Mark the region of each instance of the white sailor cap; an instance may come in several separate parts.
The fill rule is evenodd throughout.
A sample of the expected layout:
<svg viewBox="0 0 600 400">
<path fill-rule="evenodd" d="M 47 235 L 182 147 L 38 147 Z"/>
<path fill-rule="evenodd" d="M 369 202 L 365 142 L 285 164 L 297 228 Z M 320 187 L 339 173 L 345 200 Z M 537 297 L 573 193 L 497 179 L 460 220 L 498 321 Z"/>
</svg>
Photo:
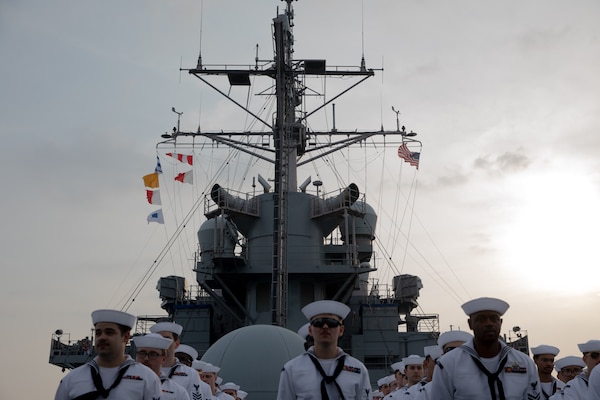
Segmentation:
<svg viewBox="0 0 600 400">
<path fill-rule="evenodd" d="M 472 315 L 475 313 L 482 311 L 494 311 L 502 315 L 504 314 L 509 307 L 509 304 L 501 299 L 485 297 L 474 299 L 463 304 L 462 308 L 467 315 Z"/>
<path fill-rule="evenodd" d="M 424 353 L 425 357 L 430 356 L 434 361 L 438 358 L 443 355 L 443 351 L 441 347 L 437 345 L 433 345 L 431 346 L 425 346 L 424 349 Z"/>
<path fill-rule="evenodd" d="M 184 344 L 180 344 L 176 349 L 175 353 L 184 353 L 188 355 L 194 360 L 196 360 L 198 356 L 198 352 L 192 347 L 188 345 Z"/>
<path fill-rule="evenodd" d="M 339 316 L 343 320 L 350 313 L 350 308 L 346 305 L 342 303 L 336 301 L 330 300 L 321 300 L 310 303 L 301 309 L 306 318 L 310 320 L 317 315 L 324 314 L 331 314 Z"/>
<path fill-rule="evenodd" d="M 426 358 L 416 355 L 410 355 L 407 357 L 402 358 L 402 361 L 405 367 L 411 365 L 422 365 L 425 359 Z"/>
<path fill-rule="evenodd" d="M 380 387 L 383 385 L 392 383 L 395 379 L 395 376 L 393 375 L 388 375 L 384 377 L 383 377 L 378 380 L 377 381 L 377 386 Z"/>
<path fill-rule="evenodd" d="M 309 328 L 310 323 L 307 323 L 298 329 L 297 334 L 302 337 L 302 339 L 306 340 L 308 336 L 310 336 L 309 330 L 308 326 Z"/>
<path fill-rule="evenodd" d="M 388 376 L 386 376 L 377 380 L 377 386 L 378 388 L 386 384 L 388 384 L 387 380 Z"/>
<path fill-rule="evenodd" d="M 202 371 L 208 373 L 213 373 L 217 374 L 220 370 L 220 367 L 211 364 L 211 363 L 207 363 L 203 366 Z"/>
<path fill-rule="evenodd" d="M 222 390 L 226 390 L 228 389 L 236 391 L 240 389 L 240 386 L 232 382 L 228 382 L 220 386 L 221 391 Z"/>
<path fill-rule="evenodd" d="M 381 398 L 385 397 L 384 396 L 383 392 L 379 391 L 374 391 L 370 393 L 369 398 L 369 399 L 373 399 L 377 397 Z"/>
<path fill-rule="evenodd" d="M 452 342 L 459 341 L 466 342 L 473 338 L 471 334 L 465 331 L 454 330 L 456 331 L 448 331 L 441 334 L 438 338 L 437 342 L 439 346 L 443 348 L 447 344 Z"/>
<path fill-rule="evenodd" d="M 596 351 L 600 352 L 600 340 L 589 340 L 585 343 L 578 344 L 578 347 L 581 352 L 584 353 Z"/>
<path fill-rule="evenodd" d="M 162 336 L 156 333 L 151 333 L 146 335 L 133 337 L 132 339 L 135 344 L 136 348 L 153 348 L 166 350 L 171 344 L 173 342 L 172 339 L 162 337 Z"/>
<path fill-rule="evenodd" d="M 157 333 L 165 331 L 168 332 L 174 333 L 179 336 L 184 328 L 182 326 L 176 323 L 170 322 L 159 322 L 150 327 L 150 331 L 153 333 Z"/>
<path fill-rule="evenodd" d="M 237 392 L 237 396 L 241 399 L 243 400 L 247 397 L 248 393 L 242 390 L 238 390 Z"/>
<path fill-rule="evenodd" d="M 404 374 L 405 366 L 403 362 L 404 361 L 400 361 L 392 364 L 391 363 L 391 367 L 394 372 L 398 371 L 402 374 Z"/>
<path fill-rule="evenodd" d="M 555 361 L 554 366 L 555 364 L 555 369 L 558 373 L 559 372 L 564 368 L 570 366 L 577 366 L 583 368 L 586 366 L 581 357 L 573 356 L 567 356 Z"/>
<path fill-rule="evenodd" d="M 109 309 L 100 309 L 92 312 L 91 314 L 93 325 L 95 325 L 100 322 L 107 322 L 114 323 L 128 327 L 133 328 L 135 324 L 136 320 L 136 316 L 122 311 Z"/>
<path fill-rule="evenodd" d="M 192 368 L 198 371 L 204 371 L 204 369 L 208 363 L 205 362 L 200 360 L 193 360 L 192 364 Z"/>
<path fill-rule="evenodd" d="M 560 350 L 556 347 L 548 345 L 539 345 L 539 346 L 531 348 L 532 355 L 550 354 L 556 356 L 557 356 Z"/>
</svg>

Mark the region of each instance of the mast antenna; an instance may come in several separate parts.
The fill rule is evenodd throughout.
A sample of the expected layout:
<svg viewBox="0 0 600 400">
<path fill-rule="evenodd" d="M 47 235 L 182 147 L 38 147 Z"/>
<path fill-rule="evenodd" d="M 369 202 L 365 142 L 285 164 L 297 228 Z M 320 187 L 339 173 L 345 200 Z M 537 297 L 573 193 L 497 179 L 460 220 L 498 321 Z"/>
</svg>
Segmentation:
<svg viewBox="0 0 600 400">
<path fill-rule="evenodd" d="M 393 110 L 396 114 L 397 131 L 398 132 L 400 131 L 399 120 L 399 116 L 400 112 L 399 110 L 397 111 L 394 107 L 393 105 L 392 107 L 392 112 Z"/>
<path fill-rule="evenodd" d="M 204 0 L 201 0 L 200 20 L 199 39 L 199 54 L 197 64 L 197 69 L 201 69 L 202 67 L 202 60 L 201 51 L 202 43 L 203 23 L 203 10 Z"/>
<path fill-rule="evenodd" d="M 360 67 L 361 71 L 366 71 L 366 66 L 364 52 L 365 45 L 364 44 L 364 0 L 362 0 L 361 5 L 361 57 L 361 65 Z"/>
</svg>

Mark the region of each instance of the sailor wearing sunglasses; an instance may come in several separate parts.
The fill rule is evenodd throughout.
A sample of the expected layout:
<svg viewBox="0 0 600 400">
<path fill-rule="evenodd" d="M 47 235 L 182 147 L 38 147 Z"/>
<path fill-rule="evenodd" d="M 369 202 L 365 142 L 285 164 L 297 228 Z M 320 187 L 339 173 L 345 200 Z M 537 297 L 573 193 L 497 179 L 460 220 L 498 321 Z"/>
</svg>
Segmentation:
<svg viewBox="0 0 600 400">
<path fill-rule="evenodd" d="M 286 363 L 281 373 L 277 400 L 301 399 L 343 400 L 368 400 L 371 388 L 368 372 L 365 366 L 358 360 L 345 353 L 337 344 L 344 331 L 343 319 L 350 313 L 350 308 L 342 303 L 329 300 L 321 300 L 309 304 L 301 310 L 310 322 L 308 329 L 310 334 L 314 339 L 314 344 L 303 354 Z"/>
</svg>

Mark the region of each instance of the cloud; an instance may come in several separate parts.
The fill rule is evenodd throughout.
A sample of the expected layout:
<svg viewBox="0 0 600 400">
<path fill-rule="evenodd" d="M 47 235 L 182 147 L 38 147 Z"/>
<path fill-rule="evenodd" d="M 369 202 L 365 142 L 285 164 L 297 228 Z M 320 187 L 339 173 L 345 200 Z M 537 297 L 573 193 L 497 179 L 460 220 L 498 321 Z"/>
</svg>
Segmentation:
<svg viewBox="0 0 600 400">
<path fill-rule="evenodd" d="M 437 178 L 436 185 L 438 187 L 451 187 L 463 185 L 468 183 L 468 178 L 465 174 L 457 170 L 449 171 L 449 173 L 441 176 Z"/>
<path fill-rule="evenodd" d="M 530 166 L 531 160 L 528 156 L 518 151 L 514 152 L 506 152 L 497 156 L 490 155 L 486 155 L 478 157 L 473 161 L 474 168 L 483 170 L 493 174 L 503 174 L 525 170 Z"/>
</svg>

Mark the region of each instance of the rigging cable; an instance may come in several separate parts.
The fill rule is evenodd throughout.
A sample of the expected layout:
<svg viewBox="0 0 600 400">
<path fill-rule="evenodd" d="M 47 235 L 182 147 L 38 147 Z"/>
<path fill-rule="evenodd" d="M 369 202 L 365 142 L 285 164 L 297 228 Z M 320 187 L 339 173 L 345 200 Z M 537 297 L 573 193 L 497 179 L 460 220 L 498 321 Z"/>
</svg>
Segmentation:
<svg viewBox="0 0 600 400">
<path fill-rule="evenodd" d="M 126 311 L 128 310 L 141 292 L 151 277 L 167 256 L 171 248 L 181 235 L 192 217 L 193 217 L 203 201 L 204 196 L 199 196 L 188 212 L 177 227 L 175 231 L 168 240 L 166 244 L 161 250 L 146 272 L 142 276 L 139 281 L 132 290 L 131 293 L 123 303 L 121 310 Z M 208 182 L 207 187 L 210 188 L 216 179 L 221 176 L 228 163 L 226 162 L 221 165 L 218 171 L 214 174 L 212 179 Z M 206 188 L 204 192 L 209 191 Z"/>
</svg>

